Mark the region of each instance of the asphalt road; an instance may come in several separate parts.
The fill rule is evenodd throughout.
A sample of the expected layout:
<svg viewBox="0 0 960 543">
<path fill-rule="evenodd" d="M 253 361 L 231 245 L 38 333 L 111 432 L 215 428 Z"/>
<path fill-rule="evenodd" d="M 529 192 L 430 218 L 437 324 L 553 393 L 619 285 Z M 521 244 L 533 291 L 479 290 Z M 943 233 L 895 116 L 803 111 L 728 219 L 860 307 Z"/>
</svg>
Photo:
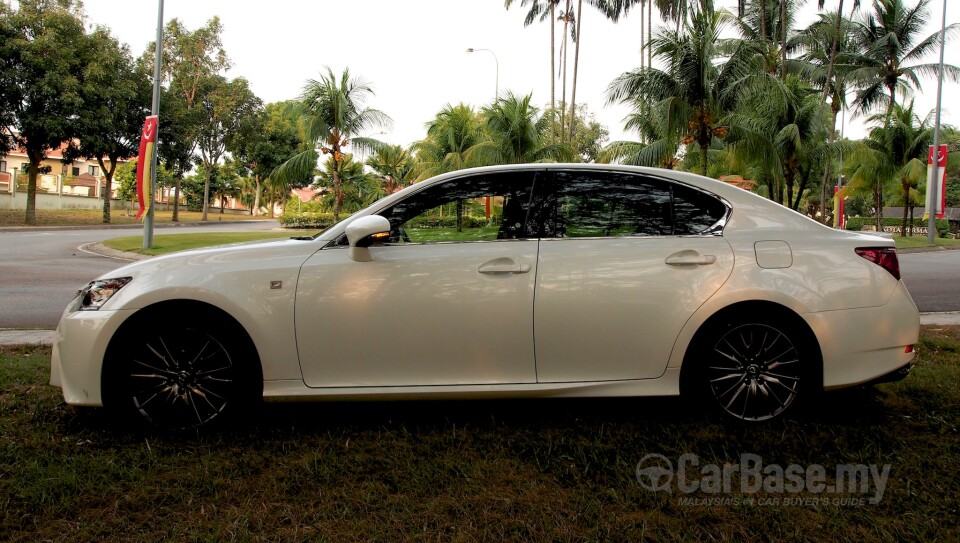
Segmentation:
<svg viewBox="0 0 960 543">
<path fill-rule="evenodd" d="M 947 250 L 930 252 L 903 254 L 899 255 L 901 277 L 921 312 L 960 311 L 960 250 Z"/>
<path fill-rule="evenodd" d="M 82 245 L 115 237 L 138 234 L 140 230 L 118 229 L 18 231 L 0 230 L 0 328 L 55 328 L 63 309 L 81 287 L 97 276 L 124 265 L 125 261 L 89 254 L 78 249 Z M 960 250 L 900 254 L 900 264 L 903 279 L 920 310 L 924 312 L 943 311 L 960 311 Z M 199 231 L 246 231 L 269 230 L 278 226 L 275 221 L 234 223 L 227 225 L 184 226 L 174 229 L 179 233 Z M 158 228 L 156 232 L 161 234 L 172 229 Z"/>
<path fill-rule="evenodd" d="M 66 305 L 84 285 L 101 274 L 125 265 L 127 261 L 86 253 L 78 248 L 83 245 L 112 238 L 141 234 L 143 229 L 73 229 L 30 231 L 0 230 L 0 328 L 55 328 Z M 154 234 L 225 231 L 248 231 L 269 230 L 278 226 L 276 221 L 257 221 L 220 225 L 215 223 L 199 226 L 184 226 L 172 228 L 156 228 Z"/>
</svg>

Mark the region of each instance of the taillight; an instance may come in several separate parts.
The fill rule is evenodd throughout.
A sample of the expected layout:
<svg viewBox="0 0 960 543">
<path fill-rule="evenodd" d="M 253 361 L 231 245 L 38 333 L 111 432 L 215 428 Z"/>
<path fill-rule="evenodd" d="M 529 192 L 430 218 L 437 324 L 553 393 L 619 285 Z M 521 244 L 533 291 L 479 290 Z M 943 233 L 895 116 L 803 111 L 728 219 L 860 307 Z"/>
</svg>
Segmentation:
<svg viewBox="0 0 960 543">
<path fill-rule="evenodd" d="M 898 260 L 895 249 L 891 247 L 883 247 L 875 248 L 856 248 L 855 252 L 862 257 L 882 267 L 898 280 L 900 279 L 900 272 Z"/>
</svg>

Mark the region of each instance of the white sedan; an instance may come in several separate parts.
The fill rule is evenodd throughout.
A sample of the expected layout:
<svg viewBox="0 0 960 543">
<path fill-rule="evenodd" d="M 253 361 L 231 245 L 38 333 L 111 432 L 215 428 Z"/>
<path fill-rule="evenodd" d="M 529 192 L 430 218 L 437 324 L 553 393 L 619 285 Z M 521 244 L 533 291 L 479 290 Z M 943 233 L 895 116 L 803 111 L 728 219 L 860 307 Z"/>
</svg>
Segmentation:
<svg viewBox="0 0 960 543">
<path fill-rule="evenodd" d="M 920 328 L 917 309 L 901 280 L 893 242 L 886 238 L 834 230 L 740 188 L 688 173 L 632 167 L 557 164 L 485 168 L 453 172 L 413 185 L 366 208 L 316 236 L 184 252 L 130 264 L 89 283 L 67 307 L 60 321 L 52 357 L 51 384 L 61 387 L 68 405 L 106 406 L 167 428 L 209 424 L 265 400 L 689 395 L 734 418 L 749 421 L 770 420 L 821 391 L 903 376 L 909 368 Z"/>
</svg>

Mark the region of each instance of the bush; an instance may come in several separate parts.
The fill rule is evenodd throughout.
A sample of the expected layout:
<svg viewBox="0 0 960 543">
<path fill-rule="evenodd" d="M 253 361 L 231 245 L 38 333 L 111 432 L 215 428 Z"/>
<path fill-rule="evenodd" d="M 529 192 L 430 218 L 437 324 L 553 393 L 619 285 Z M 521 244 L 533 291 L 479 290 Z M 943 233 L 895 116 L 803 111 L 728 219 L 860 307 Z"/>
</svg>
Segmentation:
<svg viewBox="0 0 960 543">
<path fill-rule="evenodd" d="M 280 224 L 284 228 L 325 229 L 331 226 L 335 223 L 332 213 L 316 212 L 294 212 L 288 211 L 277 218 Z"/>
<path fill-rule="evenodd" d="M 457 219 L 456 215 L 447 215 L 442 217 L 423 217 L 410 221 L 406 226 L 409 228 L 456 228 L 457 224 Z M 464 215 L 462 218 L 462 228 L 479 228 L 487 225 L 489 221 L 483 216 L 474 216 Z"/>
<path fill-rule="evenodd" d="M 874 226 L 876 223 L 876 217 L 853 217 L 847 219 L 846 226 L 846 230 L 860 231 L 865 226 Z M 949 233 L 950 227 L 948 219 L 938 219 L 935 224 L 940 238 L 945 236 Z M 902 217 L 884 217 L 881 224 L 885 227 L 900 227 L 903 223 Z M 913 227 L 926 227 L 929 223 L 922 218 L 913 218 Z"/>
</svg>

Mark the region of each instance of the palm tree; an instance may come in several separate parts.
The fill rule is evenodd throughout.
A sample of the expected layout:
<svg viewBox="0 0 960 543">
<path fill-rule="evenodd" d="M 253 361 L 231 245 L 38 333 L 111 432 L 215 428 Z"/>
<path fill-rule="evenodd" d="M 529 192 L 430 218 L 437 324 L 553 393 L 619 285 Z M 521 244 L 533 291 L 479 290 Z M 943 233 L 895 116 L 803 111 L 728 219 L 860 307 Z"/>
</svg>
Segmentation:
<svg viewBox="0 0 960 543">
<path fill-rule="evenodd" d="M 560 0 L 521 0 L 520 4 L 522 8 L 529 5 L 529 9 L 525 17 L 524 22 L 525 27 L 530 25 L 536 20 L 543 21 L 549 18 L 550 24 L 550 46 L 551 100 L 550 104 L 551 109 L 556 109 L 556 103 L 555 97 L 556 67 L 555 62 L 556 56 L 555 45 L 556 7 L 560 2 Z M 505 0 L 504 4 L 506 9 L 509 9 L 515 0 Z"/>
<path fill-rule="evenodd" d="M 926 176 L 928 148 L 932 140 L 932 129 L 915 115 L 912 102 L 906 108 L 895 104 L 890 113 L 878 113 L 871 116 L 869 122 L 874 126 L 858 151 L 851 156 L 851 182 L 845 190 L 856 191 L 872 190 L 879 217 L 883 204 L 883 185 L 896 184 L 900 190 L 904 209 L 901 235 L 906 235 L 911 191 Z M 878 224 L 878 230 L 882 229 L 882 224 Z"/>
<path fill-rule="evenodd" d="M 470 106 L 462 103 L 455 106 L 446 105 L 427 126 L 427 134 L 426 138 L 413 144 L 413 149 L 417 158 L 414 170 L 418 181 L 444 173 L 470 167 L 466 155 L 468 150 L 483 141 L 486 137 L 483 132 L 481 118 Z"/>
<path fill-rule="evenodd" d="M 737 99 L 737 88 L 743 77 L 745 68 L 752 54 L 746 54 L 746 47 L 738 47 L 722 65 L 715 62 L 719 57 L 720 35 L 732 16 L 724 11 L 715 12 L 711 9 L 697 9 L 691 11 L 681 30 L 661 30 L 650 43 L 654 55 L 666 62 L 666 70 L 648 67 L 625 73 L 618 77 L 607 87 L 607 103 L 624 102 L 632 104 L 643 103 L 652 104 L 666 116 L 666 134 L 674 136 L 683 144 L 695 144 L 699 150 L 702 174 L 707 175 L 708 153 L 715 141 L 727 137 L 730 128 L 723 121 L 726 114 L 733 109 Z M 709 6 L 709 0 L 704 0 L 702 6 Z"/>
<path fill-rule="evenodd" d="M 927 6 L 931 0 L 921 0 L 912 8 L 905 6 L 904 0 L 873 0 L 873 11 L 868 13 L 854 26 L 855 52 L 842 55 L 843 62 L 857 67 L 849 74 L 859 89 L 852 105 L 858 113 L 868 113 L 879 105 L 886 106 L 887 117 L 893 114 L 897 92 L 907 96 L 914 90 L 920 88 L 920 78 L 924 76 L 937 77 L 939 71 L 938 64 L 930 63 L 914 64 L 939 47 L 939 32 L 921 39 L 920 33 L 929 20 Z M 952 65 L 945 65 L 943 75 L 952 82 L 960 81 L 960 69 Z M 946 27 L 947 40 L 955 37 L 960 25 L 954 23 Z"/>
<path fill-rule="evenodd" d="M 574 153 L 568 144 L 551 142 L 549 136 L 550 129 L 548 116 L 541 116 L 537 108 L 531 105 L 531 94 L 519 97 L 510 92 L 504 97 L 483 109 L 484 129 L 488 139 L 474 145 L 467 150 L 465 157 L 468 162 L 475 165 L 518 164 L 559 160 L 572 160 Z"/>
<path fill-rule="evenodd" d="M 356 136 L 368 130 L 386 127 L 391 121 L 386 114 L 378 110 L 365 107 L 366 100 L 373 95 L 372 88 L 367 84 L 350 76 L 349 69 L 345 69 L 338 79 L 328 66 L 327 73 L 321 75 L 321 79 L 308 81 L 299 99 L 297 109 L 304 141 L 311 143 L 311 148 L 294 156 L 274 171 L 273 176 L 279 180 L 305 176 L 315 169 L 320 154 L 330 154 L 336 164 L 343 162 L 345 148 L 351 144 L 362 150 L 375 150 L 381 143 L 374 139 Z M 343 188 L 339 177 L 340 167 L 331 167 L 330 185 L 333 195 L 332 209 L 335 221 L 338 220 L 343 201 Z"/>
<path fill-rule="evenodd" d="M 414 171 L 415 161 L 408 151 L 399 145 L 385 145 L 377 148 L 373 155 L 367 158 L 366 165 L 372 169 L 379 176 L 384 193 L 390 194 L 412 183 L 415 179 Z"/>
<path fill-rule="evenodd" d="M 324 161 L 323 168 L 318 171 L 317 180 L 313 186 L 329 189 L 323 196 L 321 202 L 326 208 L 334 208 L 339 204 L 346 212 L 354 212 L 366 206 L 387 195 L 386 191 L 376 175 L 364 171 L 363 162 L 355 161 L 352 154 L 347 153 L 342 156 L 341 160 L 337 160 L 332 156 Z M 335 184 L 339 184 L 339 192 L 334 188 Z"/>
<path fill-rule="evenodd" d="M 805 51 L 801 59 L 811 66 L 810 80 L 822 89 L 822 99 L 825 104 L 829 99 L 831 115 L 828 134 L 828 148 L 832 148 L 835 141 L 838 114 L 846 107 L 849 67 L 842 64 L 837 71 L 836 61 L 838 54 L 848 54 L 853 52 L 853 45 L 851 28 L 852 22 L 842 16 L 844 1 L 840 0 L 836 14 L 821 14 L 819 19 L 802 31 L 798 39 Z M 824 170 L 821 183 L 821 202 L 826 201 L 833 159 L 824 160 Z M 851 13 L 859 8 L 859 0 L 854 0 Z M 823 8 L 824 0 L 820 0 L 819 7 Z M 823 219 L 827 220 L 827 213 L 822 213 Z"/>
<path fill-rule="evenodd" d="M 640 141 L 615 141 L 608 144 L 598 158 L 599 163 L 610 163 L 615 162 L 628 165 L 656 167 L 668 169 L 675 169 L 679 163 L 677 156 L 679 151 L 679 140 L 667 131 L 664 112 L 658 111 L 651 115 L 648 107 L 641 105 L 637 105 L 634 112 L 627 116 L 624 126 L 625 130 L 635 130 L 640 136 Z"/>
</svg>

